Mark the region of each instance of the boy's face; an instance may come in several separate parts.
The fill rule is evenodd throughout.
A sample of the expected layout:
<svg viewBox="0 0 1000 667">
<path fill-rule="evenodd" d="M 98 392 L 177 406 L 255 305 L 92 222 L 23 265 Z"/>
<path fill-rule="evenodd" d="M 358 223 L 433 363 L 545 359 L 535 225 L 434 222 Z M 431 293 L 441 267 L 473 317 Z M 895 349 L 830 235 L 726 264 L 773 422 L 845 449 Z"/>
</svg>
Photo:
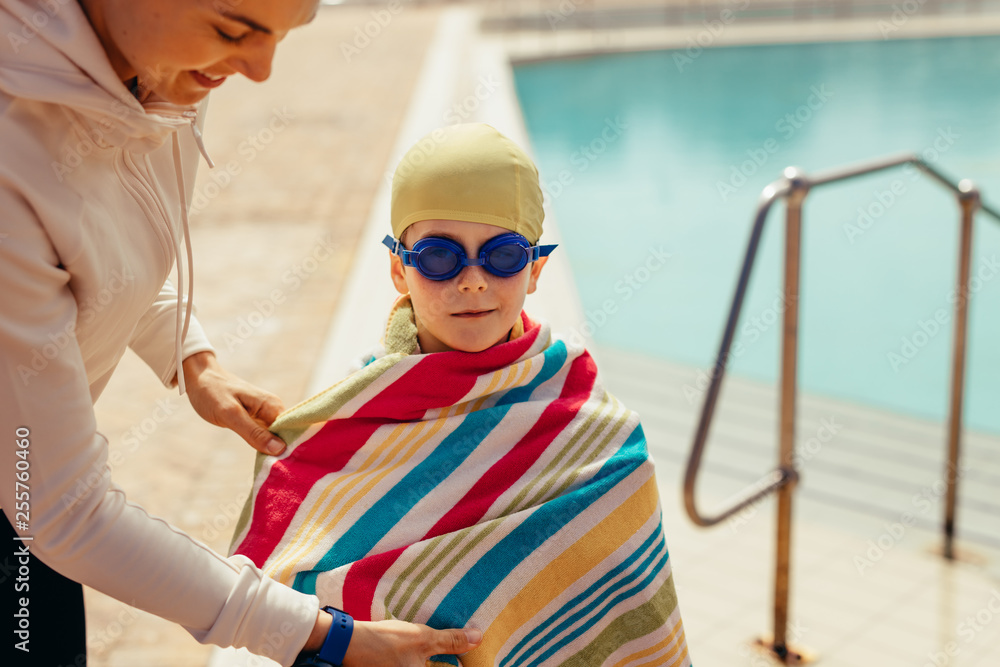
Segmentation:
<svg viewBox="0 0 1000 667">
<path fill-rule="evenodd" d="M 437 282 L 424 277 L 413 267 L 403 266 L 400 256 L 391 255 L 391 277 L 398 292 L 411 296 L 421 351 L 426 353 L 452 350 L 478 352 L 505 341 L 520 315 L 526 295 L 534 292 L 546 257 L 530 263 L 518 274 L 508 277 L 496 276 L 480 266 L 466 266 L 456 277 Z M 429 237 L 445 237 L 461 245 L 469 257 L 475 257 L 485 242 L 509 230 L 494 225 L 450 220 L 427 220 L 414 223 L 404 233 L 408 249 L 421 239 Z"/>
</svg>

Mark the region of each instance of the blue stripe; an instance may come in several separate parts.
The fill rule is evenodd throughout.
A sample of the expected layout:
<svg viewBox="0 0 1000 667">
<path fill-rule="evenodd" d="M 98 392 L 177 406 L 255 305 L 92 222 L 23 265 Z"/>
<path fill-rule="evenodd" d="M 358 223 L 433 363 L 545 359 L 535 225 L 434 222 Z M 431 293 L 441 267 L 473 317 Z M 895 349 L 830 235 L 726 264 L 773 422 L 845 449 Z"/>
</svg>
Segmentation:
<svg viewBox="0 0 1000 667">
<path fill-rule="evenodd" d="M 608 611 L 621 602 L 641 592 L 648 587 L 658 573 L 662 571 L 668 560 L 668 553 L 664 550 L 661 559 L 653 567 L 645 578 L 637 585 L 629 590 L 622 593 L 606 604 L 595 614 L 594 618 L 607 622 L 611 620 L 605 618 Z M 533 667 L 541 664 L 590 629 L 590 624 L 585 623 L 566 636 L 541 655 L 534 662 L 525 664 L 524 667 Z"/>
<path fill-rule="evenodd" d="M 650 547 L 659 537 L 662 542 L 662 525 L 659 525 L 632 554 L 622 560 L 618 565 L 601 577 L 584 591 L 568 602 L 561 608 L 538 625 L 516 645 L 500 662 L 500 667 L 510 663 L 528 643 L 532 641 L 558 620 L 568 614 L 576 607 L 583 604 L 609 582 L 634 564 Z M 601 595 L 605 597 L 615 589 L 610 589 Z M 637 573 L 644 567 L 641 565 L 636 568 Z"/>
<path fill-rule="evenodd" d="M 508 413 L 512 405 L 527 402 L 538 387 L 552 378 L 565 364 L 567 353 L 564 342 L 558 341 L 545 350 L 543 366 L 537 376 L 528 384 L 506 392 L 493 407 L 467 415 L 461 424 L 437 446 L 431 454 L 382 497 L 375 501 L 371 508 L 336 541 L 315 567 L 315 571 L 328 571 L 364 558 L 374 547 L 417 503 L 454 472 Z"/>
<path fill-rule="evenodd" d="M 602 614 L 592 615 L 597 602 L 591 605 L 582 607 L 568 616 L 561 622 L 540 638 L 518 660 L 518 665 L 525 665 L 530 654 L 539 652 L 547 644 L 555 640 L 578 621 L 583 618 L 589 616 L 599 622 L 605 623 L 611 619 L 603 619 Z M 659 538 L 654 547 L 642 560 L 638 567 L 620 580 L 611 585 L 607 591 L 602 592 L 601 600 L 605 600 L 633 583 L 641 577 L 648 577 L 649 569 L 660 556 L 666 553 L 665 538 L 660 530 L 653 534 Z M 557 617 L 562 615 L 571 610 L 568 605 L 558 613 Z M 560 648 L 568 641 L 564 639 L 556 644 L 553 648 Z M 584 623 L 583 630 L 589 629 L 594 623 Z M 654 568 L 650 574 L 655 574 L 660 568 Z"/>
<path fill-rule="evenodd" d="M 443 628 L 464 627 L 473 614 L 511 571 L 543 543 L 643 464 L 647 460 L 644 435 L 638 426 L 622 446 L 591 480 L 579 488 L 542 505 L 474 564 L 456 585 L 450 590 L 427 623 L 430 627 Z"/>
<path fill-rule="evenodd" d="M 307 594 L 316 595 L 316 582 L 319 572 L 312 571 L 300 572 L 296 574 L 292 586 L 294 589 Z"/>
</svg>

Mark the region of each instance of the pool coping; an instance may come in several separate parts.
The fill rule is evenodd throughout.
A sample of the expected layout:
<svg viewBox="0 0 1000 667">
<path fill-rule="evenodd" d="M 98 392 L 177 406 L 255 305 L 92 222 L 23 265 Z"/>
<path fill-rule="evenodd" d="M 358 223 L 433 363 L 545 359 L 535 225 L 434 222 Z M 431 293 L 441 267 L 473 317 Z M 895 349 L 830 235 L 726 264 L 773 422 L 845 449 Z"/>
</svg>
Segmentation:
<svg viewBox="0 0 1000 667">
<path fill-rule="evenodd" d="M 969 16 L 923 16 L 918 14 L 894 20 L 890 17 L 874 17 L 833 20 L 813 20 L 762 22 L 757 21 L 741 23 L 737 18 L 724 23 L 722 16 L 710 22 L 695 25 L 537 31 L 529 30 L 498 31 L 494 34 L 503 41 L 511 62 L 517 64 L 557 59 L 652 50 L 680 50 L 678 66 L 682 67 L 686 59 L 695 60 L 704 49 L 733 46 L 852 41 L 879 41 L 972 36 L 1000 35 L 1000 14 L 985 14 Z"/>
</svg>

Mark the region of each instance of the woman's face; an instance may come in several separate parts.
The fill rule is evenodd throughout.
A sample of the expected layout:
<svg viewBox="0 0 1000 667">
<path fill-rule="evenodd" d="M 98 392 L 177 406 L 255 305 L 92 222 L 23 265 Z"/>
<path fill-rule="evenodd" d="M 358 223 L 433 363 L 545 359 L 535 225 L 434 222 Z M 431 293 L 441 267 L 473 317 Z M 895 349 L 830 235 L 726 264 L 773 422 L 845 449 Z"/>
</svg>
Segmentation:
<svg viewBox="0 0 1000 667">
<path fill-rule="evenodd" d="M 172 103 L 186 105 L 197 103 L 230 75 L 241 74 L 258 83 L 268 78 L 276 45 L 292 29 L 309 22 L 316 14 L 319 0 L 84 0 L 83 4 L 119 76 L 125 81 L 137 76 L 141 87 Z"/>
</svg>

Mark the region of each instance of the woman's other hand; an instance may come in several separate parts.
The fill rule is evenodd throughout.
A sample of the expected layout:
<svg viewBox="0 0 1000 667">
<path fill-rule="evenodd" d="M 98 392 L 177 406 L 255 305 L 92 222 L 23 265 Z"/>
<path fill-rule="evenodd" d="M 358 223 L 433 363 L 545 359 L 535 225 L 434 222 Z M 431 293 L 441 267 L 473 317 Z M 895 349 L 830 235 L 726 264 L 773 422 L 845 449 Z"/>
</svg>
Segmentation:
<svg viewBox="0 0 1000 667">
<path fill-rule="evenodd" d="M 354 631 L 343 663 L 344 667 L 425 667 L 428 657 L 441 654 L 462 654 L 475 648 L 482 639 L 481 631 L 474 629 L 435 630 L 427 626 L 392 620 L 377 622 L 355 622 Z"/>
<path fill-rule="evenodd" d="M 223 369 L 212 352 L 205 351 L 187 357 L 183 363 L 183 371 L 190 403 L 197 413 L 209 423 L 232 430 L 258 451 L 271 455 L 281 454 L 286 444 L 267 430 L 284 408 L 280 398 L 247 382 Z"/>
</svg>

